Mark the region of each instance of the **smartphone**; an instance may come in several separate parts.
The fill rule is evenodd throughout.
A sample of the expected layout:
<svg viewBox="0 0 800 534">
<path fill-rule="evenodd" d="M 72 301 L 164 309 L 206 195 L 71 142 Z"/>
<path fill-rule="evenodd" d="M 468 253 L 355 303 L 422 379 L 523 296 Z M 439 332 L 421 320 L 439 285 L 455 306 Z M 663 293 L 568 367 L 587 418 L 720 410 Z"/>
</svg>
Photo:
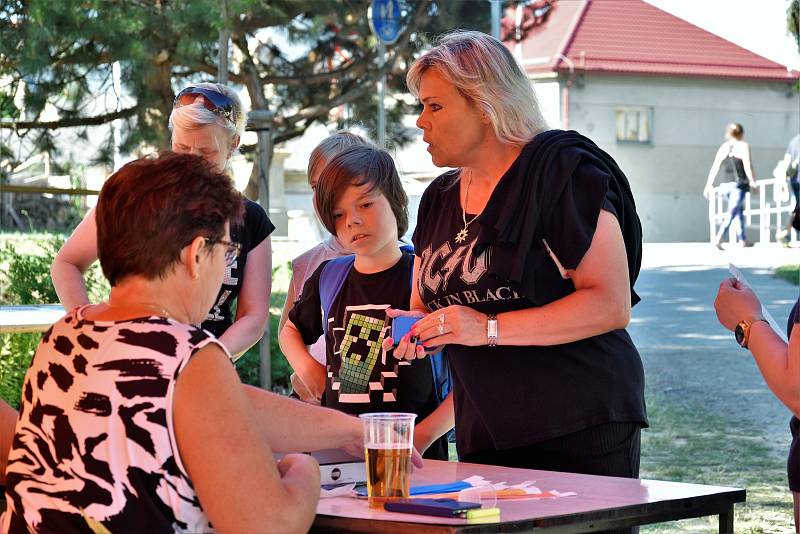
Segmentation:
<svg viewBox="0 0 800 534">
<path fill-rule="evenodd" d="M 409 332 L 413 324 L 417 322 L 422 317 L 399 316 L 392 319 L 392 325 L 391 336 L 395 346 L 399 343 L 400 339 Z M 418 340 L 412 336 L 411 341 L 415 343 Z"/>
<path fill-rule="evenodd" d="M 407 499 L 391 500 L 384 503 L 384 510 L 395 512 L 428 515 L 443 517 L 456 517 L 471 509 L 480 508 L 482 504 L 471 502 L 463 502 L 448 498 L 428 499 L 416 499 Z"/>
</svg>

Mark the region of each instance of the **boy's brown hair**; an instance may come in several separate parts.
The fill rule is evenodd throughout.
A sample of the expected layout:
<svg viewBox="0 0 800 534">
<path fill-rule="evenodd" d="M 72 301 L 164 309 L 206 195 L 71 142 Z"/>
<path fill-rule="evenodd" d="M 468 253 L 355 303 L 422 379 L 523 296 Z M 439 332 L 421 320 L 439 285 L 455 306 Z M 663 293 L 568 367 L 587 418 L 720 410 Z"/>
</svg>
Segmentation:
<svg viewBox="0 0 800 534">
<path fill-rule="evenodd" d="M 352 146 L 335 156 L 322 171 L 315 192 L 315 202 L 321 219 L 325 227 L 331 234 L 336 235 L 336 229 L 333 214 L 337 203 L 345 189 L 350 186 L 370 185 L 370 190 L 378 189 L 388 201 L 397 222 L 398 238 L 403 236 L 408 228 L 408 197 L 404 190 L 392 158 L 385 150 L 368 146 Z"/>
</svg>

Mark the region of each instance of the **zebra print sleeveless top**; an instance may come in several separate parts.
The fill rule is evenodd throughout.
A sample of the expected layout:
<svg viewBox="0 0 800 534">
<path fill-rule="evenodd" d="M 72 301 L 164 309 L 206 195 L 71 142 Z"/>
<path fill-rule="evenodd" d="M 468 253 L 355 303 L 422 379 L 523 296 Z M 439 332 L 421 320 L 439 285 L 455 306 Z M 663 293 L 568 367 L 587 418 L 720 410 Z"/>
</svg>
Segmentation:
<svg viewBox="0 0 800 534">
<path fill-rule="evenodd" d="M 197 327 L 155 316 L 123 321 L 90 321 L 82 318 L 83 307 L 71 311 L 45 333 L 25 377 L 19 418 L 8 463 L 6 493 L 8 508 L 2 524 L 2 532 L 174 532 L 206 532 L 212 530 L 181 461 L 174 433 L 172 405 L 175 380 L 194 352 L 212 342 L 227 350 L 210 334 Z"/>
</svg>

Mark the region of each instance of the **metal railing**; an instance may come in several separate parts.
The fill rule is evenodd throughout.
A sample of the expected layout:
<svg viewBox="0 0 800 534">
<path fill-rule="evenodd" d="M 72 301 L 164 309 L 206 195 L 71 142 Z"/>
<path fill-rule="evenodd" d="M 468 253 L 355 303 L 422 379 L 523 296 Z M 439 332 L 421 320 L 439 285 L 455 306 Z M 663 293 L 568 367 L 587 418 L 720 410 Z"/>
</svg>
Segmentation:
<svg viewBox="0 0 800 534">
<path fill-rule="evenodd" d="M 758 243 L 764 243 L 777 242 L 776 232 L 782 230 L 791 214 L 794 207 L 792 196 L 786 179 L 780 179 L 771 178 L 757 180 L 758 190 L 746 193 L 744 201 L 744 212 L 745 224 L 747 228 L 752 228 L 755 220 L 758 225 Z M 712 242 L 719 228 L 725 221 L 728 209 L 728 186 L 723 184 L 713 188 L 708 203 L 709 239 Z M 731 244 L 736 242 L 736 228 L 739 223 L 736 219 L 731 225 L 728 234 L 728 240 Z M 795 232 L 789 232 L 790 241 L 796 244 L 798 240 Z"/>
</svg>

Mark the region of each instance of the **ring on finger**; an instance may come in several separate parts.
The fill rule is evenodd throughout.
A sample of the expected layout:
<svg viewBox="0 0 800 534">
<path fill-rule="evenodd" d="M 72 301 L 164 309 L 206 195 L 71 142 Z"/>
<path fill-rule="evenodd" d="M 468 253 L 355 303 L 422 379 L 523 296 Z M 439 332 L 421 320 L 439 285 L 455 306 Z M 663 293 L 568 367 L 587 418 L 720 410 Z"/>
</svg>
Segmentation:
<svg viewBox="0 0 800 534">
<path fill-rule="evenodd" d="M 439 335 L 443 335 L 444 333 L 444 324 L 442 323 L 438 325 L 438 331 Z"/>
<path fill-rule="evenodd" d="M 444 325 L 445 321 L 445 317 L 444 313 L 443 313 L 438 316 L 438 320 L 440 325 Z"/>
</svg>

